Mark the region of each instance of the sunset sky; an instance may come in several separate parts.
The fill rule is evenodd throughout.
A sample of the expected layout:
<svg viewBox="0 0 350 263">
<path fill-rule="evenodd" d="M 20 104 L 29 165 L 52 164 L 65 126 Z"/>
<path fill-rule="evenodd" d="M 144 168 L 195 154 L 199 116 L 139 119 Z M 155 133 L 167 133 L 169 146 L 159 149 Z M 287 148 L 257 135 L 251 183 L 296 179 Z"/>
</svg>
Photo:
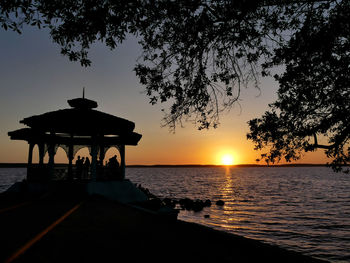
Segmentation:
<svg viewBox="0 0 350 263">
<path fill-rule="evenodd" d="M 112 114 L 135 122 L 136 126 L 135 131 L 144 135 L 137 146 L 128 146 L 126 150 L 126 160 L 128 164 L 221 164 L 223 155 L 227 154 L 233 157 L 234 164 L 256 164 L 255 159 L 259 157 L 259 153 L 255 151 L 252 142 L 245 140 L 248 129 L 247 121 L 255 117 L 259 117 L 267 108 L 268 103 L 273 102 L 276 97 L 277 84 L 270 78 L 261 78 L 261 93 L 253 87 L 242 91 L 240 106 L 236 105 L 231 111 L 221 115 L 220 126 L 216 129 L 198 131 L 192 123 L 184 123 L 184 128 L 178 127 L 174 135 L 168 128 L 161 128 L 162 113 L 161 109 L 166 106 L 161 105 L 153 106 L 148 103 L 148 99 L 133 70 L 134 65 L 141 52 L 136 39 L 131 37 L 115 50 L 111 51 L 102 44 L 95 44 L 90 51 L 93 66 L 86 68 L 81 67 L 79 63 L 71 62 L 60 54 L 60 48 L 51 41 L 47 31 L 26 27 L 22 35 L 9 31 L 0 30 L 0 89 L 1 93 L 0 100 L 0 162 L 27 162 L 28 144 L 24 141 L 11 141 L 6 132 L 25 127 L 18 122 L 26 117 L 69 107 L 66 100 L 82 96 L 82 88 L 85 87 L 85 94 L 87 98 L 97 101 L 99 105 L 98 110 Z M 318 152 L 306 155 L 300 162 L 305 163 L 325 163 L 326 159 L 320 149 Z M 68 162 L 63 150 L 59 150 L 54 162 Z M 108 154 L 114 154 L 111 150 Z"/>
</svg>

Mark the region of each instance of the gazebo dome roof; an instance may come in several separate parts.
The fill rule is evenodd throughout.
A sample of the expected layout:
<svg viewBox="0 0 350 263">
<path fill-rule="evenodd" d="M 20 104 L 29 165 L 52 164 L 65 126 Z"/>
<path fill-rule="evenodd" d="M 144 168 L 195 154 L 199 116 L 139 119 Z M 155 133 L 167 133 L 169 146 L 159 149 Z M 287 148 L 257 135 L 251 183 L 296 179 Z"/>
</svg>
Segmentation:
<svg viewBox="0 0 350 263">
<path fill-rule="evenodd" d="M 96 102 L 92 100 L 87 99 L 83 97 L 84 98 L 77 98 L 69 100 L 68 99 L 68 103 L 71 107 L 81 109 L 88 109 L 97 108 L 98 106 L 97 102 Z"/>
<path fill-rule="evenodd" d="M 118 135 L 132 133 L 135 127 L 134 123 L 128 120 L 93 109 L 97 107 L 97 102 L 83 98 L 78 98 L 76 99 L 68 100 L 69 105 L 73 108 L 53 111 L 42 114 L 29 117 L 23 119 L 20 122 L 36 130 L 39 130 L 44 132 L 67 133 L 77 135 Z"/>
</svg>

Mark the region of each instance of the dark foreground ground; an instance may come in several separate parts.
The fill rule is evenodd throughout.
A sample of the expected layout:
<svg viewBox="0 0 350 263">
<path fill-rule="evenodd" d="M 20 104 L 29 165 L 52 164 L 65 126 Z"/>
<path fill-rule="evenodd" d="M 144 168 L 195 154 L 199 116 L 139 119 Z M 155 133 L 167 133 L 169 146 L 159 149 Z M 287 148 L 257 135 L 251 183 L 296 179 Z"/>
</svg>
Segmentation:
<svg viewBox="0 0 350 263">
<path fill-rule="evenodd" d="M 64 192 L 57 192 L 29 198 L 24 196 L 16 200 L 23 205 L 6 211 L 6 205 L 16 205 L 14 200 L 12 204 L 0 195 L 0 262 L 5 262 L 13 256 L 31 240 L 58 219 L 77 204 L 81 204 L 77 209 L 51 229 L 34 243 L 30 244 L 13 258 L 13 262 L 176 262 L 322 262 L 315 259 L 249 239 L 218 231 L 202 226 L 177 220 L 166 220 L 161 217 L 124 205 L 109 201 L 99 197 L 88 197 L 83 194 L 76 195 L 68 191 Z"/>
</svg>

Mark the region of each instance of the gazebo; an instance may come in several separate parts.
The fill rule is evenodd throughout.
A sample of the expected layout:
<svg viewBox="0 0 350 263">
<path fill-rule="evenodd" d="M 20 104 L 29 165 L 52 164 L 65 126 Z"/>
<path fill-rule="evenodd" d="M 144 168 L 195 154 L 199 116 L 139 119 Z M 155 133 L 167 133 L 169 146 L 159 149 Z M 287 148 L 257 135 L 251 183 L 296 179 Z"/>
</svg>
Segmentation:
<svg viewBox="0 0 350 263">
<path fill-rule="evenodd" d="M 54 159 L 58 146 L 64 149 L 68 158 L 68 169 L 63 177 L 71 181 L 74 175 L 73 168 L 73 160 L 77 152 L 84 147 L 88 147 L 91 158 L 90 177 L 92 181 L 109 179 L 116 180 L 125 179 L 125 145 L 136 145 L 143 135 L 134 132 L 135 124 L 131 121 L 99 111 L 94 109 L 98 107 L 97 102 L 85 98 L 83 92 L 83 97 L 69 100 L 68 103 L 71 107 L 25 118 L 19 122 L 29 127 L 7 132 L 12 140 L 26 140 L 29 145 L 27 181 L 44 181 L 57 179 Z M 118 170 L 118 175 L 106 177 L 106 172 L 107 168 L 102 165 L 105 158 L 105 154 L 110 147 L 116 147 L 120 154 L 120 167 Z M 33 151 L 34 145 L 38 145 L 39 153 L 39 164 L 35 166 L 32 163 Z M 49 159 L 47 164 L 44 164 L 44 157 L 47 152 Z"/>
</svg>

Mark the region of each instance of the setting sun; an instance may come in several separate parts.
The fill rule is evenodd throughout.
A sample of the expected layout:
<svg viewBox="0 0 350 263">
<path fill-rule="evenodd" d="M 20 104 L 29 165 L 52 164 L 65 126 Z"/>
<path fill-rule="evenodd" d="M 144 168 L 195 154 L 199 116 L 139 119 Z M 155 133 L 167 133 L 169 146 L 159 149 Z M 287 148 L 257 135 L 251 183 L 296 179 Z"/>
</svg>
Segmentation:
<svg viewBox="0 0 350 263">
<path fill-rule="evenodd" d="M 234 161 L 233 157 L 234 156 L 227 154 L 222 156 L 222 160 L 221 160 L 223 165 L 233 165 Z"/>
</svg>

